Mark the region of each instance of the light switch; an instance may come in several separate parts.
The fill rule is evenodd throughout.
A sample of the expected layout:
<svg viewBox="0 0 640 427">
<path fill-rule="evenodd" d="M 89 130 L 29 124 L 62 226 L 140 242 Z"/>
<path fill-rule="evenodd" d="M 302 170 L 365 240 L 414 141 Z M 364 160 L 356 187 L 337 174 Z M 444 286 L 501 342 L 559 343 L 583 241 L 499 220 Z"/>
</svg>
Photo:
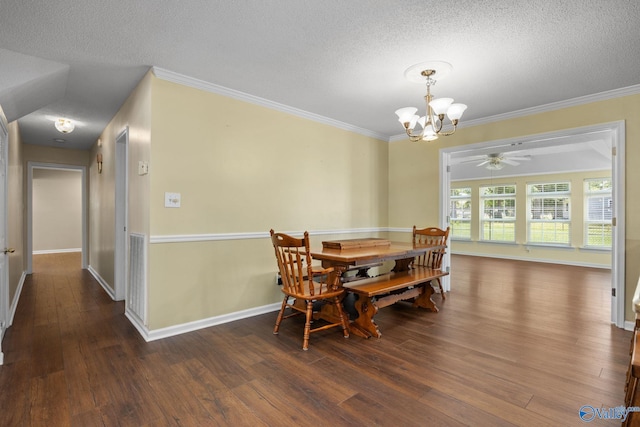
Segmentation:
<svg viewBox="0 0 640 427">
<path fill-rule="evenodd" d="M 170 208 L 179 208 L 180 206 L 181 201 L 181 197 L 180 193 L 173 193 L 165 192 L 165 207 Z"/>
<path fill-rule="evenodd" d="M 149 165 L 148 162 L 144 161 L 139 161 L 138 164 L 138 175 L 144 175 L 148 174 L 149 169 Z"/>
</svg>

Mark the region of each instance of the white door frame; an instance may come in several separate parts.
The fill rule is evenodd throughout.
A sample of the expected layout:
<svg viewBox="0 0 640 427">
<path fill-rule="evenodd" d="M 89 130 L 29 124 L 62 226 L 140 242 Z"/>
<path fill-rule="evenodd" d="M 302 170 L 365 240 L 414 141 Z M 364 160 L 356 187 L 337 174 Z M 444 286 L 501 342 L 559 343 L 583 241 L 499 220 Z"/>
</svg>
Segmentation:
<svg viewBox="0 0 640 427">
<path fill-rule="evenodd" d="M 441 210 L 440 215 L 440 222 L 439 227 L 444 230 L 450 226 L 449 209 L 450 203 L 449 199 L 450 195 L 450 154 L 441 150 L 440 157 L 440 171 L 445 171 L 445 174 L 441 173 L 440 182 L 439 205 Z M 451 291 L 450 279 L 450 275 L 446 275 L 440 279 L 444 291 Z M 443 258 L 442 266 L 448 271 L 450 271 L 450 250 L 447 250 Z M 451 246 L 449 237 L 449 241 L 448 245 Z"/>
<path fill-rule="evenodd" d="M 9 322 L 9 270 L 8 255 L 5 253 L 7 241 L 6 241 L 8 226 L 8 187 L 7 182 L 8 160 L 8 130 L 3 122 L 0 118 L 0 213 L 0 294 L 0 365 L 3 365 L 4 356 L 2 349 L 2 341 Z"/>
<path fill-rule="evenodd" d="M 128 242 L 128 162 L 129 130 L 127 126 L 117 137 L 115 143 L 115 230 L 114 263 L 114 282 L 115 300 L 119 301 L 125 299 L 127 286 L 127 264 Z"/>
<path fill-rule="evenodd" d="M 616 222 L 613 231 L 611 277 L 612 275 L 611 323 L 620 328 L 625 328 L 625 208 L 625 121 L 620 121 L 607 123 L 546 133 L 478 143 L 440 149 L 440 173 L 441 191 L 440 195 L 441 221 L 443 225 L 448 222 L 449 210 L 450 182 L 449 174 L 450 166 L 450 154 L 458 152 L 489 148 L 508 147 L 513 151 L 512 145 L 516 143 L 521 144 L 522 149 L 529 148 L 534 144 L 558 145 L 569 143 L 570 138 L 593 133 L 605 133 L 610 139 L 615 155 L 612 156 L 613 214 Z"/>
<path fill-rule="evenodd" d="M 26 221 L 27 225 L 26 258 L 27 266 L 26 270 L 27 274 L 33 273 L 32 269 L 33 265 L 33 173 L 34 169 L 73 170 L 80 171 L 82 175 L 81 203 L 82 215 L 82 259 L 81 263 L 82 269 L 88 269 L 88 232 L 87 209 L 87 186 L 86 184 L 87 170 L 86 166 L 36 162 L 27 162 L 27 216 Z"/>
</svg>

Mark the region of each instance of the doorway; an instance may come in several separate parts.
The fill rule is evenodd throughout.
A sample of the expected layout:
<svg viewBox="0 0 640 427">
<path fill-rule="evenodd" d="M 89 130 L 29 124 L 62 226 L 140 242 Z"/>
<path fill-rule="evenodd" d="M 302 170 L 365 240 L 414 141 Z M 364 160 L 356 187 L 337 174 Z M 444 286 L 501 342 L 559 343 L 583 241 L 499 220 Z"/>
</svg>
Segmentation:
<svg viewBox="0 0 640 427">
<path fill-rule="evenodd" d="M 611 323 L 620 328 L 625 328 L 625 262 L 624 255 L 625 233 L 625 213 L 624 209 L 625 195 L 625 128 L 624 121 L 614 122 L 542 134 L 519 137 L 440 149 L 440 176 L 441 186 L 440 201 L 442 225 L 448 225 L 451 184 L 451 169 L 454 157 L 471 156 L 481 153 L 523 150 L 547 147 L 556 147 L 594 138 L 600 138 L 608 141 L 611 157 L 611 169 L 613 209 L 611 280 L 612 295 L 611 300 Z M 445 265 L 449 265 L 449 259 L 445 259 Z"/>
<path fill-rule="evenodd" d="M 34 171 L 39 170 L 55 171 L 55 170 L 68 172 L 73 171 L 81 174 L 81 193 L 80 197 L 81 213 L 80 223 L 81 231 L 81 269 L 87 269 L 88 265 L 88 241 L 87 218 L 87 199 L 86 170 L 85 166 L 68 165 L 34 162 L 28 162 L 27 179 L 27 242 L 26 256 L 27 266 L 26 270 L 27 274 L 33 273 L 33 253 L 34 249 L 33 234 L 34 202 L 33 197 L 34 175 Z"/>
<path fill-rule="evenodd" d="M 39 254 L 69 252 L 81 252 L 82 244 L 82 173 L 78 170 L 43 168 L 33 168 L 33 181 L 32 206 L 33 254 Z"/>
<path fill-rule="evenodd" d="M 125 300 L 127 281 L 128 231 L 128 164 L 128 126 L 117 137 L 115 143 L 115 238 L 114 265 L 114 281 L 115 301 Z"/>
</svg>

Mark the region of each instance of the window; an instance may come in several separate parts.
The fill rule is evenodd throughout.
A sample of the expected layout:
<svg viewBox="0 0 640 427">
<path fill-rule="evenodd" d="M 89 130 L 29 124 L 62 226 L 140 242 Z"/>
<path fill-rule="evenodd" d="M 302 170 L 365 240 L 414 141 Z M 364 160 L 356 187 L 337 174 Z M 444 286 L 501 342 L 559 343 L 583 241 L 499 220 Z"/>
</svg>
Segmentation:
<svg viewBox="0 0 640 427">
<path fill-rule="evenodd" d="M 480 187 L 481 207 L 481 219 L 480 224 L 481 240 L 488 241 L 515 242 L 516 199 L 516 185 L 500 185 L 498 186 L 486 186 Z"/>
<path fill-rule="evenodd" d="M 450 196 L 450 215 L 451 239 L 466 239 L 470 240 L 471 236 L 471 187 L 466 187 L 464 188 L 452 188 Z"/>
<path fill-rule="evenodd" d="M 528 206 L 530 214 L 528 221 L 528 242 L 533 243 L 540 243 L 558 245 L 570 245 L 570 182 L 554 182 L 549 183 L 530 184 L 527 186 L 528 190 Z"/>
<path fill-rule="evenodd" d="M 585 246 L 592 247 L 604 247 L 611 248 L 612 242 L 612 182 L 611 178 L 599 178 L 597 179 L 586 179 L 584 183 L 585 206 L 584 213 L 584 238 Z"/>
</svg>

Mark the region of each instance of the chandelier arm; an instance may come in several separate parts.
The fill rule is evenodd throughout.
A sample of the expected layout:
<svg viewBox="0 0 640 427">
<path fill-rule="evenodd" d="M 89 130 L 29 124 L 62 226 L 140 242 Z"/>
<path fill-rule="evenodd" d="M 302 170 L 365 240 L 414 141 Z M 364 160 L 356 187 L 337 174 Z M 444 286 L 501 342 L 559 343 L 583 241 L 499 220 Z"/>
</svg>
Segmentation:
<svg viewBox="0 0 640 427">
<path fill-rule="evenodd" d="M 442 132 L 438 131 L 438 135 L 444 136 L 448 136 L 452 135 L 456 132 L 457 128 L 456 124 L 455 126 L 454 124 L 452 130 L 446 132 Z"/>
<path fill-rule="evenodd" d="M 414 142 L 416 142 L 422 139 L 423 138 L 423 134 L 415 135 L 413 134 L 411 129 L 407 128 L 406 129 L 406 133 L 411 141 Z"/>
<path fill-rule="evenodd" d="M 443 120 L 439 118 L 438 116 L 433 116 L 435 117 L 433 118 L 438 117 L 439 125 L 436 129 L 436 127 L 435 122 L 436 124 L 436 120 L 433 121 L 433 127 L 436 134 L 440 134 L 443 127 Z"/>
</svg>

